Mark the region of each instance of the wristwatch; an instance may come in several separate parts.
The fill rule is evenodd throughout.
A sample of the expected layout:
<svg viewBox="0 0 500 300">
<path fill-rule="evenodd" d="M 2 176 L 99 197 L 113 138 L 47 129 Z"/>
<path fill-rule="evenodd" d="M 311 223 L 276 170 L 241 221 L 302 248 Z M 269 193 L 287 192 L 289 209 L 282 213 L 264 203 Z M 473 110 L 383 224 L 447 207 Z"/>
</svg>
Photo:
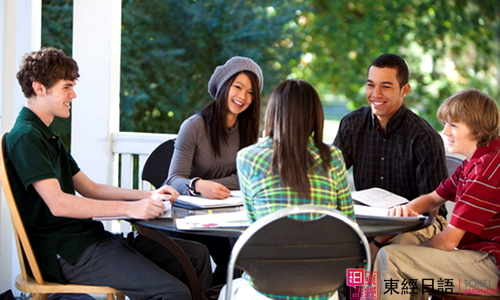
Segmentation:
<svg viewBox="0 0 500 300">
<path fill-rule="evenodd" d="M 389 243 L 385 243 L 383 244 L 374 239 L 370 242 L 376 246 L 376 247 L 381 248 L 387 245 L 389 245 Z"/>
<path fill-rule="evenodd" d="M 196 191 L 195 187 L 196 181 L 200 180 L 202 178 L 198 177 L 194 177 L 196 178 L 192 178 L 188 186 L 189 191 L 190 195 L 195 196 L 200 196 L 201 194 L 201 193 Z"/>
</svg>

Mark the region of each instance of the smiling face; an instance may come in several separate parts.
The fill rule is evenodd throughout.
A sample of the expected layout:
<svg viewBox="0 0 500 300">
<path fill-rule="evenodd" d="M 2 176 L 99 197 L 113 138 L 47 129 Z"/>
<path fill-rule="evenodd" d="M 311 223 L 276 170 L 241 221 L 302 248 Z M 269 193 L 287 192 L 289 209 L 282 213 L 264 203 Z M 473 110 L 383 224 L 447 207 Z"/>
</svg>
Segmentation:
<svg viewBox="0 0 500 300">
<path fill-rule="evenodd" d="M 65 80 L 59 80 L 54 86 L 49 89 L 39 83 L 34 83 L 37 96 L 31 103 L 36 106 L 32 109 L 37 114 L 44 123 L 48 126 L 52 123 L 54 117 L 67 118 L 70 116 L 70 111 L 72 99 L 77 97 L 73 89 L 77 81 Z"/>
<path fill-rule="evenodd" d="M 366 97 L 374 115 L 376 116 L 379 123 L 384 130 L 386 125 L 391 117 L 396 113 L 401 106 L 404 98 L 410 90 L 410 85 L 406 84 L 401 88 L 399 85 L 397 78 L 397 70 L 390 68 L 380 68 L 373 66 L 371 66 L 368 72 L 366 91 Z"/>
<path fill-rule="evenodd" d="M 228 127 L 233 127 L 236 121 L 238 115 L 246 110 L 251 104 L 253 100 L 254 92 L 251 82 L 248 76 L 244 73 L 240 73 L 235 79 L 229 89 L 228 94 L 227 100 L 228 110 Z"/>
<path fill-rule="evenodd" d="M 443 133 L 446 137 L 447 141 L 447 145 L 451 153 L 458 153 L 464 155 L 469 161 L 477 148 L 478 141 L 474 138 L 470 130 L 465 123 L 461 122 L 443 122 L 444 130 L 443 128 Z"/>
</svg>

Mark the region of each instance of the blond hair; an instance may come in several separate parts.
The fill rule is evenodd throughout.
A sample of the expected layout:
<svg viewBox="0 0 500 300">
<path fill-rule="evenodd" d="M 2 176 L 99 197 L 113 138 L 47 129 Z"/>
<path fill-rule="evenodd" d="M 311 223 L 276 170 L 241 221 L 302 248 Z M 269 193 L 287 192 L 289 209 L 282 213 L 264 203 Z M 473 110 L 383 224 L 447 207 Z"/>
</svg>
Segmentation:
<svg viewBox="0 0 500 300">
<path fill-rule="evenodd" d="M 490 141 L 497 139 L 499 135 L 500 121 L 500 116 L 497 104 L 493 98 L 475 89 L 468 89 L 459 92 L 451 96 L 441 104 L 437 112 L 437 118 L 447 123 L 462 122 L 466 124 L 470 131 L 473 138 L 478 141 L 478 146 L 483 146 L 487 147 Z"/>
</svg>

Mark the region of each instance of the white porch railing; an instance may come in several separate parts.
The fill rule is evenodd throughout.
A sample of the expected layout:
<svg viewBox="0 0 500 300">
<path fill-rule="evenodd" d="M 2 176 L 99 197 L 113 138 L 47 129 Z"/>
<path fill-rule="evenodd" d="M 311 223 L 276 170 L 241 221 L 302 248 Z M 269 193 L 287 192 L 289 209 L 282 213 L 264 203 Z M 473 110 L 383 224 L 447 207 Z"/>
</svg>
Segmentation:
<svg viewBox="0 0 500 300">
<path fill-rule="evenodd" d="M 136 187 L 143 190 L 146 190 L 150 188 L 149 183 L 142 183 L 141 176 L 142 169 L 149 154 L 159 145 L 163 142 L 170 139 L 176 138 L 177 134 L 136 133 L 136 132 L 117 132 L 112 135 L 112 151 L 114 155 L 121 159 L 121 163 L 119 166 L 121 187 L 128 188 Z M 138 164 L 134 165 L 134 161 L 138 162 Z M 136 179 L 134 183 L 134 178 Z"/>
<path fill-rule="evenodd" d="M 158 145 L 167 140 L 177 137 L 177 134 L 135 133 L 137 132 L 115 132 L 112 136 L 112 150 L 116 160 L 120 162 L 118 167 L 119 171 L 114 176 L 119 179 L 119 186 L 126 188 L 136 188 L 144 190 L 149 190 L 151 185 L 147 182 L 142 182 L 141 177 L 141 173 L 146 160 L 148 156 Z M 105 222 L 106 229 L 115 232 L 128 232 L 131 230 L 129 222 L 109 221 Z M 348 175 L 351 186 L 354 187 L 351 171 Z M 459 157 L 459 155 L 450 154 L 447 150 L 447 155 L 453 155 Z M 324 142 L 330 144 L 332 140 L 328 140 Z"/>
<path fill-rule="evenodd" d="M 141 177 L 141 173 L 146 160 L 149 154 L 159 145 L 163 142 L 172 138 L 176 138 L 177 134 L 135 133 L 137 132 L 115 132 L 112 136 L 112 150 L 116 160 L 120 162 L 118 166 L 118 174 L 113 175 L 117 178 L 119 177 L 119 186 L 125 188 L 137 188 L 143 190 L 148 190 L 151 188 L 149 182 L 142 182 Z M 129 222 L 111 221 L 104 222 L 106 229 L 115 232 L 128 232 L 131 230 Z"/>
</svg>

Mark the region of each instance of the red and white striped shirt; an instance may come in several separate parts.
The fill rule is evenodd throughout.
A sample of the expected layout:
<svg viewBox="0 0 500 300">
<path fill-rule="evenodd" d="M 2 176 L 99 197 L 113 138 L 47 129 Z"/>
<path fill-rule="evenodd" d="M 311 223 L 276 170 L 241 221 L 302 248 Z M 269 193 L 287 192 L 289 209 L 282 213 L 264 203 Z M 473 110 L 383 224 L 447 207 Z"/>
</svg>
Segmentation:
<svg viewBox="0 0 500 300">
<path fill-rule="evenodd" d="M 496 256 L 497 265 L 500 269 L 500 139 L 489 142 L 489 147 L 479 147 L 469 161 L 465 160 L 450 177 L 443 181 L 436 190 L 437 194 L 443 198 L 456 202 L 450 221 L 451 225 L 466 231 L 457 248 L 462 249 L 477 250 L 491 253 Z"/>
</svg>

